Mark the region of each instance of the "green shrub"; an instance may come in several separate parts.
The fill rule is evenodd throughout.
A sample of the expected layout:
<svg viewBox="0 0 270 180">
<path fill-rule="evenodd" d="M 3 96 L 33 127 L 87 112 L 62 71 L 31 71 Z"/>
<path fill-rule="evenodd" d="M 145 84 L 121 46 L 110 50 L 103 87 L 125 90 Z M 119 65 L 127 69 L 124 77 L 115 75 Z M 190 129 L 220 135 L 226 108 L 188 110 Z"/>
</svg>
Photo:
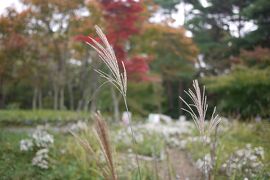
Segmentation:
<svg viewBox="0 0 270 180">
<path fill-rule="evenodd" d="M 207 90 L 216 95 L 216 103 L 219 108 L 224 112 L 228 114 L 234 114 L 236 115 L 241 114 L 241 117 L 245 118 L 250 117 L 254 117 L 258 115 L 266 117 L 270 115 L 270 69 L 258 69 L 242 67 L 236 67 L 230 74 L 224 75 L 217 77 L 211 77 L 205 78 L 205 82 Z"/>
<path fill-rule="evenodd" d="M 88 120 L 90 119 L 90 114 L 85 112 L 65 111 L 42 110 L 38 110 L 34 111 L 30 110 L 0 110 L 0 125 L 11 125 L 9 124 L 16 125 L 31 125 L 47 123 L 64 123 L 69 121 Z"/>
</svg>

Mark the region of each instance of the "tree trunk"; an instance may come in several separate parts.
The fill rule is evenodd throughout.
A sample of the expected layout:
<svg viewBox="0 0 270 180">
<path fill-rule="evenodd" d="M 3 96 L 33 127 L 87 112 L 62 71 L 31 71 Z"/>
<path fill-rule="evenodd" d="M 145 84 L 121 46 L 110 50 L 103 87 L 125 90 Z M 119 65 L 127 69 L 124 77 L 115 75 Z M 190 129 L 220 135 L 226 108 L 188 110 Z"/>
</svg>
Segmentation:
<svg viewBox="0 0 270 180">
<path fill-rule="evenodd" d="M 54 110 L 57 110 L 58 108 L 58 95 L 59 91 L 57 86 L 55 84 L 54 89 Z"/>
<path fill-rule="evenodd" d="M 173 108 L 173 98 L 172 83 L 169 81 L 167 81 L 167 88 L 168 98 L 169 106 L 170 112 Z"/>
<path fill-rule="evenodd" d="M 69 101 L 70 105 L 70 110 L 74 110 L 74 102 L 73 89 L 72 84 L 70 81 L 68 84 Z"/>
<path fill-rule="evenodd" d="M 43 108 L 42 97 L 42 90 L 43 89 L 39 88 L 38 93 L 38 108 L 41 109 Z"/>
<path fill-rule="evenodd" d="M 61 87 L 60 92 L 60 97 L 59 102 L 60 106 L 60 110 L 64 110 L 65 109 L 64 100 L 64 87 Z"/>
<path fill-rule="evenodd" d="M 159 91 L 157 85 L 156 87 L 155 83 L 153 83 L 154 92 L 155 96 L 157 96 L 161 97 L 161 95 Z M 157 102 L 158 113 L 161 114 L 162 112 L 162 105 L 160 100 L 160 98 Z"/>
<path fill-rule="evenodd" d="M 179 96 L 183 98 L 183 93 L 184 92 L 183 88 L 184 90 L 183 85 L 183 81 L 181 80 L 179 80 L 178 85 L 178 98 Z M 178 102 L 179 102 L 179 115 L 183 115 L 183 110 L 180 108 L 183 108 L 183 103 L 180 99 Z"/>
<path fill-rule="evenodd" d="M 38 92 L 38 88 L 34 87 L 34 89 L 32 101 L 32 109 L 35 110 L 37 109 L 37 102 Z"/>
<path fill-rule="evenodd" d="M 4 108 L 5 107 L 5 103 L 6 95 L 4 91 L 4 84 L 3 79 L 0 79 L 0 108 Z"/>
<path fill-rule="evenodd" d="M 96 99 L 97 101 L 96 95 L 93 95 L 92 99 L 91 100 L 90 112 L 95 112 L 97 109 L 96 105 L 97 103 Z"/>
</svg>

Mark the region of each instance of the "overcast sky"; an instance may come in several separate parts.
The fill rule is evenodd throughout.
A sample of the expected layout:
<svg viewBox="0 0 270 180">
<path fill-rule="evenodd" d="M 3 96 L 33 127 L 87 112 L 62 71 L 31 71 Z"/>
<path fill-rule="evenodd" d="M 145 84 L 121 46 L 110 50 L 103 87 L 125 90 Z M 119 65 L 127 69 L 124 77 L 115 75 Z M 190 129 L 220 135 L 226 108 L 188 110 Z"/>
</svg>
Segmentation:
<svg viewBox="0 0 270 180">
<path fill-rule="evenodd" d="M 172 14 L 172 19 L 173 17 L 174 21 L 175 22 L 171 23 L 172 26 L 175 27 L 183 25 L 184 21 L 184 6 L 186 11 L 187 10 L 191 8 L 187 6 L 186 5 L 185 7 L 183 3 L 180 4 L 175 7 L 179 10 L 176 13 Z M 5 9 L 10 6 L 12 6 L 19 10 L 19 11 L 23 9 L 23 6 L 20 4 L 19 0 L 0 0 L 0 14 L 4 13 Z M 242 33 L 245 34 L 245 33 L 256 29 L 256 26 L 251 22 L 246 22 L 242 30 Z M 165 19 L 166 18 L 161 12 L 157 13 L 156 14 L 151 20 L 156 22 L 160 22 L 160 21 Z M 231 33 L 235 36 L 238 36 L 237 30 L 237 26 L 236 25 L 231 23 L 230 25 L 230 29 Z M 207 7 L 209 5 L 206 0 L 200 0 L 200 1 L 204 7 Z M 187 36 L 191 36 L 191 35 L 188 31 Z"/>
<path fill-rule="evenodd" d="M 5 10 L 5 8 L 11 6 L 15 6 L 17 9 L 22 10 L 22 6 L 19 1 L 20 0 L 0 0 L 0 14 L 2 14 Z M 184 8 L 182 4 L 178 4 L 180 5 L 177 5 L 178 12 L 173 14 L 173 19 L 174 17 L 175 21 L 173 24 L 173 26 L 176 26 L 183 25 L 184 21 L 184 12 L 183 8 Z M 155 18 L 156 21 L 164 19 L 166 17 L 162 17 L 162 15 L 161 14 L 157 14 Z M 206 0 L 201 0 L 204 1 Z"/>
<path fill-rule="evenodd" d="M 2 14 L 7 7 L 12 6 L 13 6 L 20 10 L 22 9 L 22 5 L 20 4 L 19 0 L 0 0 L 0 14 Z"/>
</svg>

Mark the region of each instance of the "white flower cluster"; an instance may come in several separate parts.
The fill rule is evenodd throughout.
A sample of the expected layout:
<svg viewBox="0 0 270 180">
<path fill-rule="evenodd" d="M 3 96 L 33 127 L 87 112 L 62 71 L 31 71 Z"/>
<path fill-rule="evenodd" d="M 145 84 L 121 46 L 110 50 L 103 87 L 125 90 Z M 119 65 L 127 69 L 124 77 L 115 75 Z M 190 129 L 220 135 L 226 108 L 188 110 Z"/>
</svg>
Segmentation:
<svg viewBox="0 0 270 180">
<path fill-rule="evenodd" d="M 119 143 L 119 142 L 123 143 L 127 145 L 131 145 L 132 143 L 132 133 L 130 128 L 126 129 L 122 129 L 119 131 L 118 132 L 115 137 L 114 140 Z M 136 129 L 135 131 L 133 128 L 134 136 L 134 137 L 137 143 L 142 143 L 144 141 L 144 137 L 143 132 L 140 131 Z"/>
<path fill-rule="evenodd" d="M 37 128 L 34 132 L 31 137 L 31 139 L 24 139 L 20 141 L 20 150 L 23 151 L 30 151 L 37 150 L 35 156 L 32 160 L 32 165 L 36 166 L 43 169 L 48 169 L 48 161 L 49 157 L 48 155 L 49 151 L 49 147 L 54 143 L 54 139 L 52 135 L 42 128 Z"/>
<path fill-rule="evenodd" d="M 252 148 L 250 144 L 247 144 L 245 148 L 235 151 L 230 157 L 222 166 L 222 170 L 229 176 L 236 172 L 238 172 L 246 176 L 247 177 L 254 177 L 257 173 L 261 171 L 264 165 L 262 161 L 264 158 L 264 151 L 263 147 L 258 147 Z"/>
<path fill-rule="evenodd" d="M 49 165 L 48 167 L 48 163 L 49 155 L 48 157 L 49 150 L 45 148 L 46 149 L 41 149 L 37 151 L 35 156 L 32 160 L 32 165 L 35 166 L 36 166 L 42 169 L 48 169 Z"/>
<path fill-rule="evenodd" d="M 38 128 L 32 135 L 33 140 L 35 145 L 39 148 L 47 148 L 52 144 L 54 143 L 54 139 L 52 135 L 51 135 L 46 131 L 40 128 Z"/>
<path fill-rule="evenodd" d="M 32 150 L 33 146 L 33 143 L 31 139 L 23 139 L 25 140 L 21 140 L 20 143 L 20 151 L 27 151 Z"/>
<path fill-rule="evenodd" d="M 213 167 L 210 154 L 206 154 L 202 159 L 198 159 L 196 162 L 196 166 L 199 170 L 205 174 L 209 174 L 209 173 L 212 169 Z"/>
<path fill-rule="evenodd" d="M 168 137 L 175 136 L 183 134 L 190 134 L 192 129 L 194 126 L 192 122 L 190 121 L 185 121 L 181 120 L 183 121 L 179 121 L 167 123 L 147 123 L 139 125 L 136 126 L 136 128 L 147 131 L 147 132 L 154 133 L 162 134 L 163 136 Z"/>
<path fill-rule="evenodd" d="M 78 122 L 71 125 L 70 124 L 69 130 L 73 132 L 78 132 L 84 130 L 86 130 L 88 128 L 87 123 L 81 120 L 79 121 Z"/>
<path fill-rule="evenodd" d="M 188 137 L 182 140 L 176 137 L 174 137 L 166 138 L 166 142 L 169 146 L 176 147 L 180 149 L 186 149 L 187 144 L 192 143 L 199 143 L 197 142 L 203 143 L 204 140 L 206 144 L 210 144 L 211 140 L 210 138 L 205 136 L 205 137 L 196 136 L 194 137 Z"/>
</svg>

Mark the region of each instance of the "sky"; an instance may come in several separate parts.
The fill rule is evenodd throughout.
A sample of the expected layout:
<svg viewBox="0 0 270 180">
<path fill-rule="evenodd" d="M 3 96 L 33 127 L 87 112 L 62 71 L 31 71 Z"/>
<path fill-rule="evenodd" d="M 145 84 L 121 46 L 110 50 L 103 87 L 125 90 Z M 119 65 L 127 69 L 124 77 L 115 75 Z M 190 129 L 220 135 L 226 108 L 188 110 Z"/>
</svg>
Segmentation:
<svg viewBox="0 0 270 180">
<path fill-rule="evenodd" d="M 175 20 L 172 25 L 172 26 L 176 27 L 177 26 L 183 25 L 184 21 L 184 13 L 183 8 L 184 8 L 183 4 L 178 4 L 177 7 L 178 11 L 171 16 L 175 19 Z M 6 7 L 13 6 L 20 10 L 24 9 L 23 8 L 19 1 L 20 0 L 0 0 L 0 14 L 4 13 Z M 165 18 L 165 17 L 162 16 L 162 14 L 157 14 L 154 18 L 155 21 L 159 21 Z M 204 2 L 206 1 L 204 0 L 200 0 Z"/>
<path fill-rule="evenodd" d="M 0 14 L 3 14 L 6 8 L 12 6 L 17 7 L 15 8 L 21 10 L 23 8 L 19 1 L 20 0 L 0 0 Z"/>
<path fill-rule="evenodd" d="M 176 12 L 172 14 L 172 18 L 175 20 L 169 24 L 174 27 L 178 27 L 183 25 L 184 23 L 185 17 L 184 19 L 185 15 L 184 13 L 191 9 L 191 6 L 187 6 L 182 3 L 181 3 L 176 6 L 177 10 Z M 23 7 L 19 1 L 20 0 L 0 0 L 0 15 L 4 13 L 6 8 L 10 6 L 12 6 L 19 10 L 19 11 L 23 9 Z M 242 32 L 244 34 L 251 31 L 256 29 L 256 26 L 251 22 L 246 22 L 243 27 Z M 162 11 L 161 11 L 157 13 L 156 12 L 155 16 L 151 18 L 151 21 L 155 22 L 159 22 L 165 19 L 166 18 L 162 13 Z M 238 36 L 237 28 L 236 24 L 231 23 L 230 26 L 230 30 L 233 36 Z M 204 7 L 210 6 L 209 5 L 207 2 L 207 0 L 200 0 L 200 1 Z M 186 35 L 190 37 L 192 36 L 191 32 L 189 32 L 187 31 Z"/>
</svg>

